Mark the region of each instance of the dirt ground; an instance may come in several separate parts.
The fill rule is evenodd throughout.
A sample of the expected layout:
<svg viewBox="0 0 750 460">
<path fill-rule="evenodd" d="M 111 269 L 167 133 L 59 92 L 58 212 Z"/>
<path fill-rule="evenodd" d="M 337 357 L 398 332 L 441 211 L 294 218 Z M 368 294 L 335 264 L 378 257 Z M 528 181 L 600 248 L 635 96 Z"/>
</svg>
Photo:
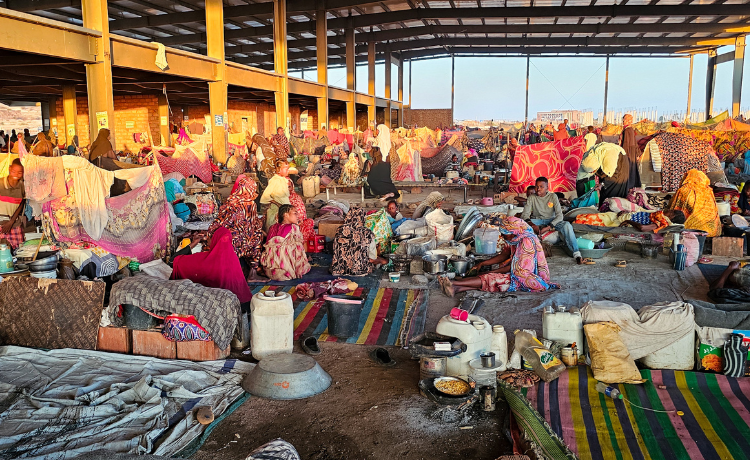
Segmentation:
<svg viewBox="0 0 750 460">
<path fill-rule="evenodd" d="M 489 460 L 511 453 L 509 444 L 502 432 L 501 421 L 507 414 L 504 408 L 488 414 L 474 409 L 466 419 L 445 421 L 435 404 L 420 395 L 417 386 L 419 375 L 418 362 L 411 360 L 407 350 L 389 348 L 398 363 L 394 368 L 383 368 L 369 360 L 368 353 L 373 347 L 322 342 L 318 362 L 333 378 L 333 385 L 321 395 L 298 401 L 275 401 L 252 397 L 217 428 L 195 457 L 199 460 L 241 460 L 255 447 L 278 437 L 291 442 L 305 460 L 371 459 L 452 460 L 463 458 Z M 512 343 L 512 332 L 519 328 L 531 328 L 541 332 L 542 308 L 547 305 L 581 306 L 586 300 L 609 300 L 625 302 L 637 308 L 657 302 L 691 298 L 705 300 L 708 284 L 696 265 L 681 272 L 671 269 L 665 255 L 651 261 L 627 252 L 611 252 L 592 266 L 578 266 L 557 247 L 549 261 L 552 281 L 560 285 L 561 289 L 540 293 L 491 294 L 474 291 L 451 299 L 443 296 L 435 282 L 429 284 L 430 300 L 425 330 L 434 331 L 438 321 L 466 296 L 482 298 L 486 303 L 476 312 L 491 323 L 504 325 Z M 393 286 L 385 279 L 380 282 L 382 287 L 418 287 L 406 276 L 398 286 Z M 628 268 L 614 268 L 616 260 L 628 259 Z M 727 265 L 727 260 L 717 258 L 714 264 Z"/>
</svg>

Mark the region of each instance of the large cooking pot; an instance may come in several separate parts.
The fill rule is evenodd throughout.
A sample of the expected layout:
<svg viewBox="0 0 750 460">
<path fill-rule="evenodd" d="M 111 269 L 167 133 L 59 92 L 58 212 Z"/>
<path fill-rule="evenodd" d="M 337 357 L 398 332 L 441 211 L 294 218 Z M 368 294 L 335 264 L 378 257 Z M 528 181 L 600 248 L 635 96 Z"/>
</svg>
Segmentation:
<svg viewBox="0 0 750 460">
<path fill-rule="evenodd" d="M 454 268 L 456 274 L 460 276 L 464 276 L 469 269 L 470 269 L 472 265 L 472 261 L 470 258 L 457 256 L 453 256 L 450 260 Z"/>
<path fill-rule="evenodd" d="M 423 263 L 423 271 L 428 274 L 436 274 L 441 273 L 446 271 L 448 257 L 444 255 L 426 255 L 422 257 Z"/>
</svg>

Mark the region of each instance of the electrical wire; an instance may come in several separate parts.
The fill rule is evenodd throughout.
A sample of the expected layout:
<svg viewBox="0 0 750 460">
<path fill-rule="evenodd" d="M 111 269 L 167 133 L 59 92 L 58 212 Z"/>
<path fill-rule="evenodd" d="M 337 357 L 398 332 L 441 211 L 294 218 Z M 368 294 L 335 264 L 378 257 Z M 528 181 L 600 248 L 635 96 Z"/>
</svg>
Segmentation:
<svg viewBox="0 0 750 460">
<path fill-rule="evenodd" d="M 675 413 L 680 416 L 683 415 L 681 411 L 673 410 L 665 411 L 667 410 L 659 410 L 648 408 L 643 407 L 635 404 L 633 403 L 623 396 L 623 401 L 625 401 L 631 405 L 631 406 L 644 410 L 660 413 Z"/>
</svg>

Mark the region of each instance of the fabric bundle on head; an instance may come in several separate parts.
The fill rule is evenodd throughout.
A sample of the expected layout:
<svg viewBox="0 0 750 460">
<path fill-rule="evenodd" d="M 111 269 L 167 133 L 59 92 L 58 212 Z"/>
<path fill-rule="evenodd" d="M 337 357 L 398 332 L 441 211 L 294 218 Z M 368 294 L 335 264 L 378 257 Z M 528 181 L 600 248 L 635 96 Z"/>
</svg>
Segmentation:
<svg viewBox="0 0 750 460">
<path fill-rule="evenodd" d="M 623 125 L 626 127 L 632 124 L 633 124 L 633 116 L 630 114 L 625 114 L 623 118 Z"/>
</svg>

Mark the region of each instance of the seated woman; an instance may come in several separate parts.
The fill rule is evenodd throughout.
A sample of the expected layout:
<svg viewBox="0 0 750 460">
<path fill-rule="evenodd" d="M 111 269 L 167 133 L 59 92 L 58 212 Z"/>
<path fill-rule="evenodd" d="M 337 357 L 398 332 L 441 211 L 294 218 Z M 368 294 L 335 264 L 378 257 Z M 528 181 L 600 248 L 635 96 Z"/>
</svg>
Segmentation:
<svg viewBox="0 0 750 460">
<path fill-rule="evenodd" d="M 451 282 L 445 275 L 439 278 L 441 288 L 446 295 L 452 297 L 457 293 L 469 290 L 480 290 L 490 292 L 523 291 L 545 291 L 549 289 L 558 289 L 557 285 L 550 283 L 549 271 L 541 244 L 529 225 L 521 219 L 516 217 L 509 217 L 501 221 L 499 230 L 510 247 L 493 258 L 479 264 L 480 266 L 500 264 L 500 268 L 478 276 Z"/>
<path fill-rule="evenodd" d="M 232 245 L 237 256 L 245 261 L 249 268 L 248 280 L 259 279 L 258 273 L 264 236 L 263 231 L 263 218 L 259 218 L 255 201 L 257 197 L 257 185 L 253 179 L 245 175 L 240 175 L 236 181 L 230 196 L 220 208 L 217 217 L 209 227 L 209 234 L 213 234 L 220 228 L 230 229 L 232 237 Z"/>
<path fill-rule="evenodd" d="M 675 210 L 682 211 L 687 219 L 684 224 L 686 229 L 704 231 L 708 237 L 721 236 L 722 227 L 714 195 L 711 187 L 709 178 L 701 171 L 693 169 L 688 171 L 679 188 L 665 210 Z"/>
<path fill-rule="evenodd" d="M 263 193 L 260 200 L 266 218 L 265 225 L 266 232 L 273 223 L 277 223 L 277 214 L 280 206 L 286 204 L 290 204 L 290 195 L 288 173 L 289 166 L 287 162 L 283 160 L 277 160 L 270 166 L 264 168 L 264 172 L 268 178 L 268 184 Z M 267 158 L 264 163 L 269 163 L 271 160 Z"/>
<path fill-rule="evenodd" d="M 294 182 L 287 177 L 289 194 L 289 203 L 295 208 L 298 221 L 294 223 L 298 224 L 304 242 L 308 241 L 311 236 L 315 235 L 314 224 L 314 220 L 307 217 L 307 213 L 304 201 L 294 190 Z"/>
<path fill-rule="evenodd" d="M 370 274 L 375 264 L 385 264 L 386 260 L 378 257 L 375 239 L 373 232 L 365 227 L 365 212 L 363 208 L 351 208 L 347 214 L 344 222 L 338 229 L 334 238 L 333 253 L 333 260 L 331 266 L 331 273 L 336 276 L 347 275 L 356 276 Z"/>
<path fill-rule="evenodd" d="M 298 223 L 297 210 L 291 205 L 283 205 L 279 207 L 278 222 L 272 225 L 269 229 L 266 245 L 261 261 L 267 275 L 271 280 L 282 281 L 300 278 L 309 272 L 311 268 L 305 253 L 305 241 L 299 228 Z"/>
<path fill-rule="evenodd" d="M 373 197 L 378 196 L 385 200 L 389 198 L 399 199 L 400 194 L 393 183 L 391 177 L 391 163 L 383 161 L 381 150 L 377 147 L 372 147 L 370 154 L 372 158 L 372 165 L 367 176 L 367 182 L 369 190 L 365 190 L 366 196 Z"/>
<path fill-rule="evenodd" d="M 241 304 L 249 303 L 252 297 L 250 290 L 243 274 L 239 259 L 235 253 L 232 243 L 232 234 L 226 227 L 220 227 L 215 230 L 208 243 L 209 250 L 193 254 L 177 256 L 173 262 L 173 271 L 170 279 L 187 279 L 207 287 L 226 289 L 234 293 L 238 298 Z"/>
</svg>

